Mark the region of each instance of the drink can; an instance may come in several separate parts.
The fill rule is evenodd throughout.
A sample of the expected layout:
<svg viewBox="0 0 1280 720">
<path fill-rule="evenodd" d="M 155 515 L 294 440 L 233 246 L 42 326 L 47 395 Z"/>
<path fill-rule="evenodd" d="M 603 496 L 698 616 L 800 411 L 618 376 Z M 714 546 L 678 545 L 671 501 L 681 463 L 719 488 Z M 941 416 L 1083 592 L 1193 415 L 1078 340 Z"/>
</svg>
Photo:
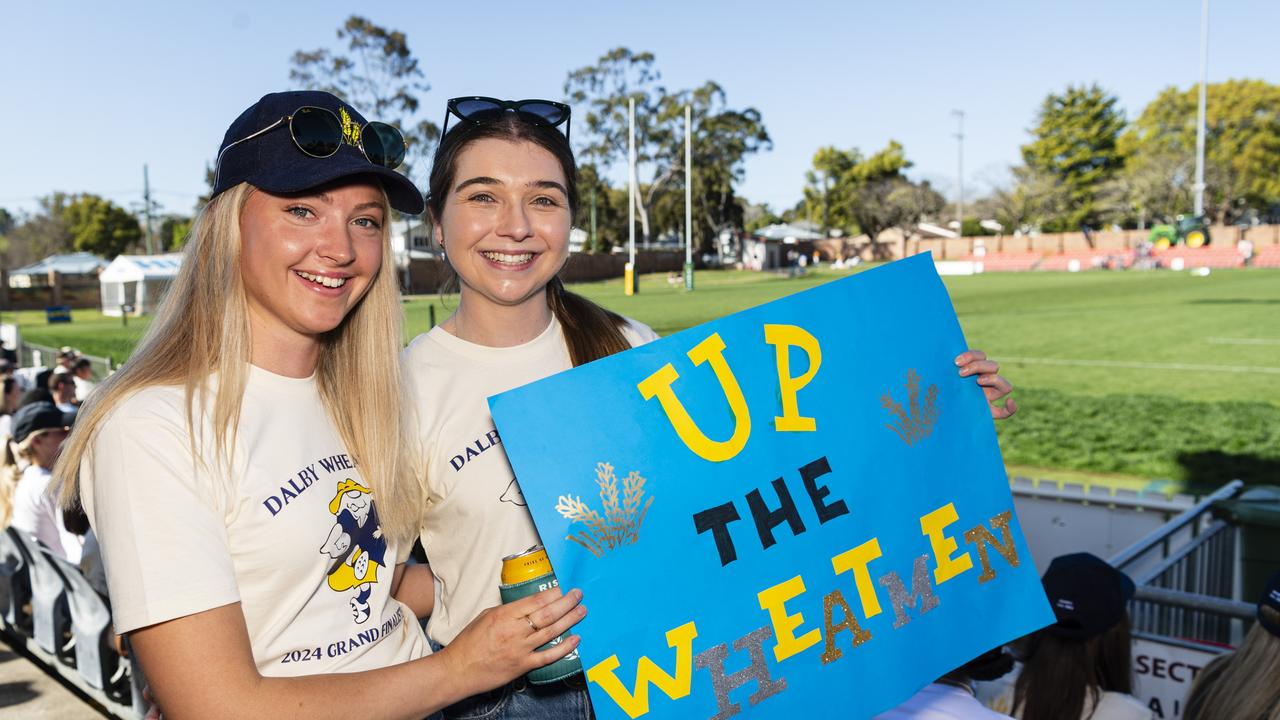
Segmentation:
<svg viewBox="0 0 1280 720">
<path fill-rule="evenodd" d="M 500 595 L 503 603 L 509 603 L 547 589 L 560 586 L 553 571 L 545 549 L 539 544 L 523 552 L 503 558 L 501 573 Z M 527 676 L 531 683 L 542 684 L 558 681 L 583 672 L 577 648 L 570 654 L 551 664 L 531 671 Z M 563 642 L 566 636 L 562 634 L 538 649 L 543 650 Z"/>
</svg>

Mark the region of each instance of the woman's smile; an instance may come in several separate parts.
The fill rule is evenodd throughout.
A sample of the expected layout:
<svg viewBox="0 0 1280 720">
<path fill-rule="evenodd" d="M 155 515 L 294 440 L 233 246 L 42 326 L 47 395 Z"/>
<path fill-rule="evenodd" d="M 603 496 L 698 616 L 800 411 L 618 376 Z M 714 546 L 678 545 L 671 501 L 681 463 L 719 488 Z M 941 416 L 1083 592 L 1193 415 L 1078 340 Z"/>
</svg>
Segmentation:
<svg viewBox="0 0 1280 720">
<path fill-rule="evenodd" d="M 294 274 L 306 281 L 308 285 L 313 286 L 313 289 L 320 291 L 330 290 L 339 291 L 346 285 L 350 275 L 337 275 L 330 273 L 311 273 L 294 269 Z M 333 295 L 342 294 L 339 292 L 332 292 Z"/>
<path fill-rule="evenodd" d="M 486 251 L 481 250 L 480 254 L 498 268 L 508 270 L 523 270 L 532 266 L 534 259 L 540 254 L 527 251 L 514 252 Z"/>
</svg>

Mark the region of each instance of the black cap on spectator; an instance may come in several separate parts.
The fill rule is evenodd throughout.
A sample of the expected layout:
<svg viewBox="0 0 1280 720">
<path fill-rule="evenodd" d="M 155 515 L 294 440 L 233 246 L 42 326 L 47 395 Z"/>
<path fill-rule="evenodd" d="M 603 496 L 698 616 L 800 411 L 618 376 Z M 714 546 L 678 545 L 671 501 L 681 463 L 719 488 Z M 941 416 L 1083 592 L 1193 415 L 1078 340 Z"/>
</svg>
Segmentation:
<svg viewBox="0 0 1280 720">
<path fill-rule="evenodd" d="M 12 434 L 14 443 L 22 443 L 32 434 L 41 430 L 62 428 L 69 429 L 73 425 L 75 418 L 75 412 L 65 413 L 49 402 L 37 402 L 20 408 L 14 415 L 12 423 Z"/>
<path fill-rule="evenodd" d="M 1258 618 L 1261 625 L 1273 635 L 1280 637 L 1280 623 L 1274 621 L 1275 615 L 1280 615 L 1280 571 L 1270 577 L 1258 602 L 1259 607 Z M 1263 608 L 1269 608 L 1276 612 L 1273 614 L 1264 612 Z"/>
<path fill-rule="evenodd" d="M 1089 553 L 1074 553 L 1053 559 L 1042 580 L 1044 588 L 1058 621 L 1049 630 L 1059 636 L 1083 640 L 1102 634 L 1119 623 L 1124 617 L 1129 600 L 1133 597 L 1135 586 L 1131 579 L 1100 558 Z"/>
</svg>

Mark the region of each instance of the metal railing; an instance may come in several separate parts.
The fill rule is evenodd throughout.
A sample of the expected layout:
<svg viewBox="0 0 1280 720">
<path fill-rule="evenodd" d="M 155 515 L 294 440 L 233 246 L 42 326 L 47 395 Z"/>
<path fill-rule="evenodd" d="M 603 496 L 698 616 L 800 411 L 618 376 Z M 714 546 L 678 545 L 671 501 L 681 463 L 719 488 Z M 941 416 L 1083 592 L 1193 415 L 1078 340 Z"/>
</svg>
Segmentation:
<svg viewBox="0 0 1280 720">
<path fill-rule="evenodd" d="M 1110 564 L 1130 575 L 1138 588 L 1130 608 L 1134 631 L 1141 634 L 1219 644 L 1234 645 L 1241 639 L 1254 612 L 1253 605 L 1239 601 L 1239 528 L 1212 517 L 1211 508 L 1215 502 L 1233 497 L 1242 489 L 1244 483 L 1235 479 L 1112 558 Z"/>
<path fill-rule="evenodd" d="M 57 363 L 58 348 L 23 341 L 19 344 L 18 353 L 18 367 L 54 367 Z M 87 355 L 81 355 L 91 362 L 93 379 L 97 381 L 105 378 L 114 371 L 115 365 L 112 358 Z"/>
</svg>

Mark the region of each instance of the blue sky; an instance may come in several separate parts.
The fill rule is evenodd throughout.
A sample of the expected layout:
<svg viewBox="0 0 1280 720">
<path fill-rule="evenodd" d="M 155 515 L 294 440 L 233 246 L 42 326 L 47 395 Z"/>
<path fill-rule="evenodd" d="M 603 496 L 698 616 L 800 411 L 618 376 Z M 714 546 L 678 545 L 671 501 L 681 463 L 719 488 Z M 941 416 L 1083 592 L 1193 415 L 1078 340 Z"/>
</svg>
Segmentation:
<svg viewBox="0 0 1280 720">
<path fill-rule="evenodd" d="M 1114 94 L 1132 118 L 1165 86 L 1191 87 L 1198 74 L 1200 0 L 922 1 L 829 1 L 595 0 L 364 3 L 308 2 L 46 2 L 6 3 L 0 10 L 0 138 L 0 207 L 29 211 L 35 198 L 56 190 L 99 193 L 125 206 L 141 201 L 143 163 L 148 163 L 154 195 L 168 211 L 189 212 L 228 123 L 262 94 L 288 87 L 289 58 L 295 50 L 334 44 L 334 31 L 353 11 L 406 33 L 432 87 L 423 99 L 427 116 L 440 123 L 446 98 L 458 95 L 561 98 L 565 74 L 619 45 L 653 52 L 668 87 L 685 89 L 713 78 L 726 89 L 730 106 L 760 109 L 775 148 L 750 160 L 740 194 L 780 209 L 798 201 L 812 154 L 822 144 L 876 151 L 892 138 L 904 143 L 914 176 L 928 178 L 951 197 L 956 183 L 955 107 L 966 111 L 965 181 L 967 197 L 1005 179 L 1043 96 L 1073 83 L 1098 83 Z M 1280 83 L 1280 3 L 1273 0 L 1212 0 L 1209 81 L 1247 77 Z"/>
</svg>

